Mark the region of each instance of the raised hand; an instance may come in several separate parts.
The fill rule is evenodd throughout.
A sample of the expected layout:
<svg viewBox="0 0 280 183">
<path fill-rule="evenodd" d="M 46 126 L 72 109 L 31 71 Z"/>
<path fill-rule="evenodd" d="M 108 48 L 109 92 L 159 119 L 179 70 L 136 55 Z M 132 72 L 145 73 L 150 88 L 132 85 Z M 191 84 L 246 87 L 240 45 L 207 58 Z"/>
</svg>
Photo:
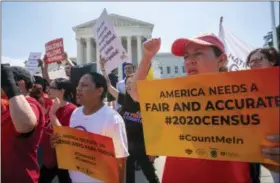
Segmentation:
<svg viewBox="0 0 280 183">
<path fill-rule="evenodd" d="M 105 69 L 105 65 L 107 61 L 105 58 L 100 56 L 100 64 L 101 70 L 104 70 Z"/>
<path fill-rule="evenodd" d="M 61 101 L 57 98 L 55 98 L 53 102 L 52 107 L 50 111 L 50 115 L 55 116 L 56 116 L 56 112 L 61 106 L 62 108 L 62 104 Z"/>
<path fill-rule="evenodd" d="M 67 52 L 64 52 L 64 59 L 67 60 L 68 59 L 68 55 Z"/>
<path fill-rule="evenodd" d="M 151 58 L 155 56 L 159 50 L 161 45 L 161 39 L 159 38 L 154 38 L 150 40 L 149 40 L 144 43 L 144 56 L 148 57 L 152 57 Z"/>
</svg>

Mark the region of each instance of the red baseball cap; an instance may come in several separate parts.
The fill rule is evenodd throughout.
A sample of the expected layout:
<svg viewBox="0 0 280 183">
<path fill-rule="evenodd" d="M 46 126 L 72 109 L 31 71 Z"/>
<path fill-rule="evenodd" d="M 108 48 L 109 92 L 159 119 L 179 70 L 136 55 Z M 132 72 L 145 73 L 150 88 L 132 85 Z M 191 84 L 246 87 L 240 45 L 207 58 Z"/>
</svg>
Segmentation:
<svg viewBox="0 0 280 183">
<path fill-rule="evenodd" d="M 224 45 L 220 39 L 216 36 L 213 34 L 206 34 L 192 38 L 189 39 L 183 38 L 178 39 L 173 42 L 171 50 L 172 54 L 176 56 L 184 56 L 186 45 L 192 42 L 193 43 L 201 45 L 210 46 L 214 46 L 221 50 L 224 54 L 225 53 L 225 49 Z"/>
</svg>

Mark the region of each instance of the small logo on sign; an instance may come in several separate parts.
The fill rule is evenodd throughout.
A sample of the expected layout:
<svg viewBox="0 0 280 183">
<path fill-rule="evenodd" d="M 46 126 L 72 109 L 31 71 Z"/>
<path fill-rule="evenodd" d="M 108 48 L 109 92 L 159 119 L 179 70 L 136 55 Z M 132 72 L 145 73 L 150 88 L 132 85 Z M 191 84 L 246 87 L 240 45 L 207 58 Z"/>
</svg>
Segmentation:
<svg viewBox="0 0 280 183">
<path fill-rule="evenodd" d="M 218 155 L 218 153 L 216 148 L 210 148 L 210 155 L 212 158 L 216 158 Z"/>
<path fill-rule="evenodd" d="M 191 149 L 186 149 L 185 151 L 188 155 L 192 154 L 193 150 Z"/>
<path fill-rule="evenodd" d="M 238 157 L 238 154 L 233 152 L 227 152 L 224 151 L 220 152 L 221 157 L 222 156 L 233 157 Z"/>
<path fill-rule="evenodd" d="M 198 149 L 196 150 L 196 154 L 198 154 L 200 156 L 204 156 L 206 153 L 207 152 L 203 149 Z"/>
</svg>

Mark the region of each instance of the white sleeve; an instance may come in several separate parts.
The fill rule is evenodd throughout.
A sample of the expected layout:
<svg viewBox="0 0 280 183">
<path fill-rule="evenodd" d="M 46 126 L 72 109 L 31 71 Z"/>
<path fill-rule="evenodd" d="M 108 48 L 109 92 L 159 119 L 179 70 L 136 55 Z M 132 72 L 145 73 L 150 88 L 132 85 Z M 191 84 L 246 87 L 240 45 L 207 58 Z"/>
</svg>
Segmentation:
<svg viewBox="0 0 280 183">
<path fill-rule="evenodd" d="M 119 85 L 120 87 L 120 81 L 118 81 L 116 85 L 116 89 L 120 92 Z"/>
<path fill-rule="evenodd" d="M 128 150 L 128 144 L 127 139 L 126 130 L 124 122 L 122 118 L 119 114 L 115 114 L 113 118 L 114 122 L 112 128 L 111 127 L 109 131 L 111 138 L 112 136 L 115 152 L 116 159 L 117 158 L 123 158 L 128 156 L 129 155 Z"/>
<path fill-rule="evenodd" d="M 79 107 L 77 107 L 72 113 L 70 117 L 69 123 L 69 127 L 75 127 L 74 121 L 76 120 L 74 120 L 78 110 L 79 110 Z"/>
</svg>

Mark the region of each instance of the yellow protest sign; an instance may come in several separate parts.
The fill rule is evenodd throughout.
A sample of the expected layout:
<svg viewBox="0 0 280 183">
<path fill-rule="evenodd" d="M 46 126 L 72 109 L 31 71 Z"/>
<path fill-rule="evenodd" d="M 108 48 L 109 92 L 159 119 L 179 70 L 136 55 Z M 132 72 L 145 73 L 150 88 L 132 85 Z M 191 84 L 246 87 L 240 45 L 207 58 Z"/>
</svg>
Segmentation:
<svg viewBox="0 0 280 183">
<path fill-rule="evenodd" d="M 153 69 L 154 68 L 150 67 L 148 74 L 146 78 L 146 80 L 153 80 L 154 78 L 153 73 Z"/>
<path fill-rule="evenodd" d="M 111 138 L 79 130 L 73 128 L 65 127 L 57 127 L 54 129 L 54 133 L 59 134 L 61 137 L 59 142 L 57 143 L 56 148 L 57 159 L 59 168 L 79 171 L 84 173 L 92 177 L 106 182 L 107 183 L 114 183 L 119 182 L 118 164 L 115 156 L 113 142 Z"/>
<path fill-rule="evenodd" d="M 138 90 L 142 116 L 146 148 L 148 155 L 159 155 L 181 157 L 252 162 L 260 162 L 273 163 L 266 159 L 261 155 L 261 146 L 267 145 L 269 146 L 280 145 L 267 141 L 265 136 L 272 135 L 279 135 L 279 109 L 280 105 L 279 86 L 279 68 L 253 70 L 192 76 L 170 79 L 143 81 L 138 81 Z M 146 92 L 148 87 L 149 92 Z"/>
</svg>

